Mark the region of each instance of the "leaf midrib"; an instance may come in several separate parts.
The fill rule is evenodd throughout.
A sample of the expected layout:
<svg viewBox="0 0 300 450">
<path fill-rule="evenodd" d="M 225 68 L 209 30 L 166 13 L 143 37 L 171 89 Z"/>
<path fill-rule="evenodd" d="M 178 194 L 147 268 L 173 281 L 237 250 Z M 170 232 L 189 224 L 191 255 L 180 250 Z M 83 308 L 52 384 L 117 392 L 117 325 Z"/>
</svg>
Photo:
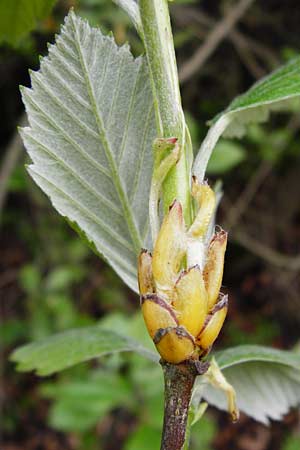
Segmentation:
<svg viewBox="0 0 300 450">
<path fill-rule="evenodd" d="M 71 14 L 71 21 L 73 28 L 75 39 L 75 43 L 84 77 L 93 112 L 94 113 L 98 129 L 98 133 L 104 149 L 110 168 L 112 175 L 112 179 L 114 183 L 123 209 L 125 218 L 128 228 L 136 252 L 137 254 L 142 246 L 141 237 L 135 223 L 127 197 L 124 191 L 114 158 L 111 151 L 106 135 L 101 115 L 97 105 L 88 71 L 86 65 L 84 56 L 82 52 L 77 28 L 74 22 L 74 14 Z"/>
</svg>

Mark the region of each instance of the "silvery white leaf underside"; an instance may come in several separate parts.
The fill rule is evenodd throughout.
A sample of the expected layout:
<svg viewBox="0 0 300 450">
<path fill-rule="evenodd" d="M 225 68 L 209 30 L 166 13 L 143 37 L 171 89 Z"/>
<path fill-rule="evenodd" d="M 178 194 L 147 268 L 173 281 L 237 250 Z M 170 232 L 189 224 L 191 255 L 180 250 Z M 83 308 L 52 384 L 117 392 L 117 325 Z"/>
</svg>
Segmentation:
<svg viewBox="0 0 300 450">
<path fill-rule="evenodd" d="M 55 43 L 49 47 L 49 55 L 41 60 L 40 71 L 31 73 L 32 88 L 22 91 L 30 126 L 21 131 L 25 146 L 32 160 L 28 170 L 35 181 L 48 196 L 59 213 L 75 224 L 118 274 L 133 290 L 137 291 L 136 272 L 136 259 L 140 248 L 149 244 L 148 202 L 152 169 L 152 143 L 155 136 L 155 123 L 153 101 L 145 57 L 133 58 L 127 46 L 118 47 L 111 36 L 103 36 L 99 29 L 90 27 L 87 22 L 79 18 L 71 10 Z"/>
</svg>

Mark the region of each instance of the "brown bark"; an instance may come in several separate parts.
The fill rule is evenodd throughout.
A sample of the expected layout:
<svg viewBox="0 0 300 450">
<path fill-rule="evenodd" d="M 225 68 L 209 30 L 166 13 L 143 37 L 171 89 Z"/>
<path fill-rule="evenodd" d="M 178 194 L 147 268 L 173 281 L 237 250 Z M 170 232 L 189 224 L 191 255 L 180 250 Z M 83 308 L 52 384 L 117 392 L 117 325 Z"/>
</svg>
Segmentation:
<svg viewBox="0 0 300 450">
<path fill-rule="evenodd" d="M 165 362 L 161 362 L 162 367 L 164 372 L 165 386 L 164 422 L 163 427 L 161 446 L 161 450 L 181 450 L 184 444 L 189 407 L 192 391 L 195 379 L 199 373 L 195 365 L 188 362 L 176 365 Z"/>
</svg>

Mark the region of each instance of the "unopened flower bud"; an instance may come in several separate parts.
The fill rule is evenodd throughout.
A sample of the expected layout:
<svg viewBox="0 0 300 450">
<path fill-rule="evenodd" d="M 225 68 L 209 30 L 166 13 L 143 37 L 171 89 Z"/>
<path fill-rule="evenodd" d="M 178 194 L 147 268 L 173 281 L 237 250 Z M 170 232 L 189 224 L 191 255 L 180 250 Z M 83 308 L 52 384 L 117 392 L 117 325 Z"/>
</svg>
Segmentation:
<svg viewBox="0 0 300 450">
<path fill-rule="evenodd" d="M 141 295 L 150 294 L 154 292 L 155 290 L 152 269 L 152 258 L 151 254 L 147 250 L 143 249 L 140 254 L 138 260 L 138 278 L 139 290 Z"/>
<path fill-rule="evenodd" d="M 160 328 L 161 329 L 171 327 L 176 327 L 178 323 L 176 316 L 171 306 L 166 302 L 162 298 L 155 294 L 152 294 L 141 297 L 141 301 L 142 310 L 147 329 L 152 339 Z"/>
<path fill-rule="evenodd" d="M 155 244 L 153 255 L 153 261 L 152 265 L 154 281 L 158 292 L 167 293 L 173 289 L 186 249 L 185 227 L 181 204 L 175 200 L 170 208 L 169 212 L 164 219 Z"/>
<path fill-rule="evenodd" d="M 175 288 L 175 293 L 177 294 L 173 303 L 174 308 L 180 325 L 184 326 L 188 332 L 195 336 L 197 336 L 203 326 L 207 313 L 207 294 L 201 272 L 200 267 L 196 266 L 182 273 L 176 283 Z"/>
<path fill-rule="evenodd" d="M 219 294 L 222 282 L 223 273 L 224 265 L 224 260 L 227 243 L 227 233 L 223 230 L 219 230 L 213 237 L 210 244 L 207 257 L 207 261 L 203 271 L 203 275 L 208 295 L 208 308 L 211 309 L 217 301 Z"/>
<path fill-rule="evenodd" d="M 171 363 L 176 364 L 188 359 L 191 357 L 195 350 L 195 345 L 193 337 L 182 327 L 170 327 L 168 328 L 160 329 L 157 333 L 154 338 L 154 342 L 159 352 L 163 359 Z"/>
<path fill-rule="evenodd" d="M 207 322 L 204 326 L 201 332 L 196 341 L 197 345 L 203 350 L 207 350 L 211 347 L 218 336 L 220 332 L 226 317 L 228 308 L 228 297 L 224 296 L 215 306 L 211 314 L 207 318 Z"/>
<path fill-rule="evenodd" d="M 189 230 L 186 230 L 181 204 L 175 200 L 165 216 L 154 243 L 153 258 L 147 250 L 142 250 L 138 263 L 138 276 L 142 311 L 148 331 L 163 359 L 171 363 L 177 364 L 189 359 L 197 360 L 201 354 L 207 353 L 217 337 L 223 325 L 227 311 L 227 297 L 223 296 L 219 303 L 215 304 L 219 298 L 223 272 L 224 256 L 226 248 L 227 235 L 223 230 L 215 234 L 207 250 L 205 237 L 215 208 L 215 194 L 206 183 L 200 184 L 194 179 L 192 193 L 198 205 L 198 211 L 196 217 Z M 196 260 L 196 266 L 190 263 Z"/>
<path fill-rule="evenodd" d="M 199 183 L 196 177 L 193 177 L 192 191 L 192 195 L 195 199 L 198 204 L 199 209 L 194 221 L 191 226 L 189 230 L 189 234 L 194 237 L 200 238 L 204 238 L 207 232 L 209 224 L 212 218 L 215 208 L 216 201 L 214 192 L 206 182 Z"/>
</svg>

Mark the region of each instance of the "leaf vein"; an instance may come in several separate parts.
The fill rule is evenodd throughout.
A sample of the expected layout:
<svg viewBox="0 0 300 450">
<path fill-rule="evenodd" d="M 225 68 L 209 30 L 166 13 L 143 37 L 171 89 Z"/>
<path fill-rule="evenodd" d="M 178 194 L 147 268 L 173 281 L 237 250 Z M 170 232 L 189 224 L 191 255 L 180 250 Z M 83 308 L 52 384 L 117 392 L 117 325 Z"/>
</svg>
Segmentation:
<svg viewBox="0 0 300 450">
<path fill-rule="evenodd" d="M 141 152 L 139 154 L 138 163 L 138 167 L 136 171 L 135 172 L 135 179 L 134 181 L 132 193 L 130 197 L 130 202 L 133 202 L 134 199 L 139 185 L 141 172 L 142 163 L 144 159 L 147 142 L 146 138 L 147 136 L 147 132 L 150 124 L 150 120 L 152 116 L 153 106 L 151 102 L 148 112 L 145 125 L 143 136 Z"/>
<path fill-rule="evenodd" d="M 130 99 L 130 103 L 126 117 L 126 121 L 123 133 L 123 135 L 120 152 L 118 157 L 117 160 L 117 165 L 119 169 L 123 156 L 123 155 L 127 140 L 129 126 L 131 118 L 131 115 L 135 97 L 138 81 L 138 80 L 140 76 L 142 64 L 140 64 L 133 87 L 132 92 Z"/>
<path fill-rule="evenodd" d="M 87 209 L 77 200 L 69 194 L 56 185 L 44 175 L 42 175 L 38 170 L 38 164 L 34 164 L 34 166 L 37 171 L 37 175 L 51 185 L 53 189 L 60 193 L 60 196 L 63 196 L 68 199 L 69 202 L 74 204 L 76 208 L 77 208 L 81 211 L 93 221 L 109 235 L 114 241 L 119 243 L 122 246 L 134 254 L 133 250 L 126 240 L 125 240 L 117 233 L 110 227 L 105 224 L 99 217 Z M 110 249 L 111 251 L 111 246 Z"/>
<path fill-rule="evenodd" d="M 37 83 L 44 90 L 53 101 L 55 103 L 59 106 L 59 108 L 72 118 L 85 132 L 94 138 L 98 140 L 98 134 L 93 130 L 76 115 L 60 100 L 57 97 L 47 85 L 43 83 L 39 76 L 38 77 L 36 73 L 34 78 Z"/>
<path fill-rule="evenodd" d="M 92 194 L 96 196 L 99 200 L 117 214 L 117 215 L 122 216 L 122 214 L 118 208 L 106 197 L 96 190 L 79 175 L 77 171 L 73 169 L 61 158 L 50 150 L 46 145 L 42 143 L 36 138 L 32 134 L 27 134 L 27 138 L 33 141 L 37 145 L 46 153 L 56 161 L 62 166 L 63 166 L 65 170 L 74 176 L 74 178 Z"/>
<path fill-rule="evenodd" d="M 86 81 L 91 103 L 95 114 L 100 138 L 110 166 L 113 180 L 114 180 L 117 192 L 123 208 L 125 218 L 136 252 L 138 252 L 142 245 L 140 234 L 136 226 L 128 199 L 125 192 L 116 166 L 114 158 L 108 142 L 103 124 L 102 118 L 99 111 L 89 73 L 87 69 L 85 59 L 81 47 L 80 39 L 78 35 L 78 31 L 74 23 L 74 16 L 71 15 L 72 24 L 75 35 L 75 40 L 83 72 L 84 72 L 84 77 Z"/>
<path fill-rule="evenodd" d="M 29 100 L 32 104 L 43 116 L 52 126 L 54 128 L 60 133 L 65 140 L 66 141 L 77 149 L 83 157 L 96 166 L 99 170 L 100 171 L 110 179 L 111 175 L 110 172 L 97 161 L 81 148 L 81 146 L 75 141 L 66 133 L 64 131 L 52 118 L 50 118 L 48 114 L 34 101 L 32 97 L 28 97 L 28 102 Z"/>
<path fill-rule="evenodd" d="M 92 111 L 90 104 L 73 90 L 69 87 L 69 85 L 62 77 L 56 69 L 54 64 L 47 64 L 47 68 L 46 66 L 45 68 L 54 78 L 58 83 L 60 83 L 63 88 L 67 91 L 70 96 L 82 106 L 86 109 Z"/>
</svg>

